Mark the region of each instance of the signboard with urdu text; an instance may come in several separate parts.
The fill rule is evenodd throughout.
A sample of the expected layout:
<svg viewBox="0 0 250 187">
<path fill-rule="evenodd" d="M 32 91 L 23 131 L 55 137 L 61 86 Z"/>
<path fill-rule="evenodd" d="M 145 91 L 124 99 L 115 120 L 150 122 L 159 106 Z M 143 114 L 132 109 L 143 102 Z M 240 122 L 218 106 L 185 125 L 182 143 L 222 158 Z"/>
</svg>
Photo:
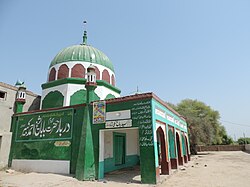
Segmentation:
<svg viewBox="0 0 250 187">
<path fill-rule="evenodd" d="M 60 140 L 71 139 L 72 135 L 73 121 L 73 113 L 72 109 L 65 109 L 67 110 L 54 111 L 39 113 L 23 115 L 19 116 L 18 118 L 16 130 L 16 141 L 19 142 L 31 141 L 54 140 Z"/>
</svg>

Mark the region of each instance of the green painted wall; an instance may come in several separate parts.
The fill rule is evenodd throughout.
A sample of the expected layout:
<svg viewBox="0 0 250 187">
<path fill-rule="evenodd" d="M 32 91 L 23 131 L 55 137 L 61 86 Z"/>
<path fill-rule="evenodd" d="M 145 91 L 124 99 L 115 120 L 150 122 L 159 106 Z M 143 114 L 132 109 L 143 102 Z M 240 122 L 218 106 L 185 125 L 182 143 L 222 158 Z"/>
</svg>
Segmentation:
<svg viewBox="0 0 250 187">
<path fill-rule="evenodd" d="M 179 129 L 184 132 L 187 132 L 187 129 L 183 128 L 179 126 L 175 123 L 167 119 L 166 116 L 164 119 L 162 116 L 155 114 L 155 108 L 157 108 L 164 112 L 166 114 L 168 114 L 172 116 L 176 119 L 177 119 L 187 126 L 187 123 L 182 119 L 176 115 L 171 111 L 164 106 L 160 103 L 154 99 L 153 100 L 153 104 L 154 110 L 152 111 L 153 115 L 155 118 L 155 120 L 158 120 L 162 122 L 168 124 L 166 125 L 171 125 L 171 126 Z"/>
<path fill-rule="evenodd" d="M 79 104 L 86 103 L 86 90 L 81 89 L 81 90 L 75 92 L 70 98 L 70 105 L 75 105 Z"/>
<path fill-rule="evenodd" d="M 105 99 L 109 99 L 116 98 L 114 95 L 110 94 L 108 94 Z"/>
<path fill-rule="evenodd" d="M 16 142 L 13 148 L 14 148 L 13 159 L 30 159 L 59 160 L 70 160 L 71 156 L 71 145 L 66 147 L 62 146 L 63 147 L 55 146 L 55 142 L 57 141 L 49 140 L 51 141 L 41 142 L 32 142 L 26 143 L 20 142 Z"/>
<path fill-rule="evenodd" d="M 58 91 L 55 91 L 48 93 L 45 97 L 42 102 L 42 109 L 53 108 L 61 107 L 63 106 L 64 96 Z"/>
<path fill-rule="evenodd" d="M 81 128 L 83 120 L 83 115 L 85 108 L 85 106 L 79 106 L 76 108 L 74 108 L 74 124 L 73 129 L 72 146 L 71 158 L 70 167 L 70 173 L 75 174 L 76 168 L 76 162 L 78 157 L 78 153 L 80 141 L 81 132 Z"/>
<path fill-rule="evenodd" d="M 85 106 L 81 105 L 78 105 L 66 110 L 71 112 L 73 120 L 72 132 L 71 136 L 52 136 L 48 139 L 46 135 L 39 140 L 32 136 L 22 137 L 16 137 L 23 133 L 24 128 L 16 130 L 17 125 L 24 124 L 24 123 L 14 121 L 23 117 L 27 123 L 28 118 L 21 114 L 14 117 L 13 121 L 16 125 L 11 129 L 14 130 L 13 137 L 13 147 L 10 158 L 45 159 L 55 159 L 70 160 L 70 171 L 73 175 L 76 170 L 76 162 L 78 158 L 79 142 L 81 135 L 81 127 L 84 121 L 83 116 Z M 139 159 L 137 155 L 126 156 L 126 160 L 125 165 L 120 167 L 128 167 L 136 164 L 140 161 L 142 183 L 156 184 L 156 166 L 154 141 L 152 123 L 153 125 L 152 111 L 152 99 L 144 99 L 142 100 L 136 100 L 106 104 L 106 111 L 108 112 L 124 110 L 131 110 L 132 127 L 139 127 L 139 135 L 140 157 Z M 102 177 L 103 173 L 110 170 L 118 168 L 119 167 L 111 167 L 115 160 L 109 159 L 99 163 L 99 129 L 105 129 L 105 123 L 102 124 L 91 124 L 92 133 L 93 137 L 94 151 L 96 178 Z M 55 141 L 70 141 L 70 146 L 55 146 Z M 55 113 L 63 110 L 53 110 L 48 112 L 40 113 L 43 114 L 49 118 L 48 113 Z M 28 114 L 38 120 L 39 115 L 37 114 Z M 92 117 L 92 105 L 89 111 Z M 55 97 L 56 93 L 51 96 Z M 46 129 L 48 126 L 44 125 Z"/>
<path fill-rule="evenodd" d="M 182 147 L 183 155 L 187 155 L 186 152 L 187 154 L 186 149 L 185 143 L 185 139 L 183 135 L 183 134 L 181 135 L 182 139 Z"/>
<path fill-rule="evenodd" d="M 152 138 L 157 141 L 154 141 L 154 149 L 155 165 L 156 170 L 159 166 L 158 150 L 158 148 L 157 137 Z M 157 128 L 156 130 L 156 115 L 154 113 L 156 105 L 155 104 L 153 99 L 151 102 L 152 107 L 151 105 L 152 109 L 152 128 L 153 132 L 156 132 Z M 159 177 L 158 175 L 157 177 Z M 156 179 L 157 181 L 157 178 Z"/>
<path fill-rule="evenodd" d="M 143 100 L 138 100 L 122 102 L 109 104 L 106 105 L 106 111 L 108 112 L 124 110 L 131 110 L 132 127 L 139 127 L 139 134 L 140 156 L 140 165 L 141 169 L 142 183 L 156 184 L 155 165 L 154 147 L 153 140 L 152 118 L 151 99 L 145 99 Z M 92 126 L 95 155 L 95 160 L 99 163 L 99 129 L 105 129 L 105 124 L 94 124 Z M 103 174 L 100 172 L 104 171 L 103 167 L 101 162 L 99 169 L 99 164 L 96 169 L 98 178 L 101 178 Z M 108 160 L 111 162 L 113 160 Z"/>
<path fill-rule="evenodd" d="M 178 125 L 173 121 L 169 120 L 167 116 L 169 115 L 173 117 L 178 120 L 179 120 L 179 122 L 187 126 L 187 123 L 182 119 L 167 108 L 160 103 L 154 99 L 152 101 L 153 105 L 152 107 L 153 109 L 152 114 L 153 112 L 154 123 L 156 123 L 156 121 L 159 121 L 166 124 L 168 126 L 172 126 L 172 127 L 180 130 L 187 133 L 187 129 L 182 127 L 180 126 L 182 125 Z M 175 158 L 178 156 L 175 154 L 179 152 L 177 152 L 177 148 L 175 145 L 175 136 L 172 132 L 171 130 L 167 130 L 170 128 L 166 128 L 166 133 L 167 132 L 168 132 L 169 150 L 168 149 L 170 157 L 171 158 Z M 157 114 L 156 113 L 156 109 L 158 109 L 163 112 L 162 113 L 161 115 Z M 181 149 L 183 149 L 183 145 L 181 145 Z M 158 156 L 156 159 L 158 160 Z M 163 115 L 165 116 L 160 116 Z M 157 156 L 156 154 L 155 156 Z"/>
<path fill-rule="evenodd" d="M 176 158 L 176 154 L 175 151 L 176 153 L 175 148 L 175 139 L 172 131 L 170 129 L 168 132 L 168 136 L 169 146 L 170 158 Z"/>
<path fill-rule="evenodd" d="M 121 133 L 113 132 L 113 151 L 114 159 L 114 163 L 116 166 L 119 165 L 123 165 L 125 164 L 126 150 L 126 133 Z"/>
<path fill-rule="evenodd" d="M 19 116 L 17 121 L 17 125 L 15 137 L 15 141 L 18 142 L 42 141 L 49 140 L 60 140 L 71 139 L 72 135 L 73 117 L 73 113 L 71 109 L 67 110 L 63 110 L 50 112 L 36 113 L 32 114 L 22 115 Z"/>
<path fill-rule="evenodd" d="M 87 91 L 83 89 L 76 91 L 70 98 L 70 105 L 74 105 L 86 103 L 86 99 Z M 94 94 L 94 100 L 100 100 L 99 96 L 95 93 Z"/>
<path fill-rule="evenodd" d="M 12 139 L 12 144 L 10 156 L 10 164 L 13 159 L 33 159 L 56 160 L 70 160 L 71 158 L 72 141 L 73 129 L 73 116 L 74 114 L 72 109 L 65 109 L 63 110 L 59 110 L 29 114 L 23 114 L 17 115 L 13 117 L 13 124 L 12 128 L 13 132 Z"/>
</svg>

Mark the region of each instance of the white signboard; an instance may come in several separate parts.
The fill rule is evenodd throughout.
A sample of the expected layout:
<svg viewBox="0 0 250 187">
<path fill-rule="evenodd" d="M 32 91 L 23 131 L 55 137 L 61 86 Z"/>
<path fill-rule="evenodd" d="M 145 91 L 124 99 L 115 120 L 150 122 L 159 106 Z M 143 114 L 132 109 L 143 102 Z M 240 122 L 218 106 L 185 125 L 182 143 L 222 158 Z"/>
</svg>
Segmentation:
<svg viewBox="0 0 250 187">
<path fill-rule="evenodd" d="M 122 111 L 107 112 L 106 115 L 106 119 L 107 121 L 114 120 L 130 119 L 131 118 L 131 114 L 130 110 L 120 110 Z"/>
<path fill-rule="evenodd" d="M 105 128 L 119 128 L 128 127 L 132 127 L 132 120 L 130 119 L 126 120 L 122 120 L 112 121 L 106 121 L 105 126 Z"/>
</svg>

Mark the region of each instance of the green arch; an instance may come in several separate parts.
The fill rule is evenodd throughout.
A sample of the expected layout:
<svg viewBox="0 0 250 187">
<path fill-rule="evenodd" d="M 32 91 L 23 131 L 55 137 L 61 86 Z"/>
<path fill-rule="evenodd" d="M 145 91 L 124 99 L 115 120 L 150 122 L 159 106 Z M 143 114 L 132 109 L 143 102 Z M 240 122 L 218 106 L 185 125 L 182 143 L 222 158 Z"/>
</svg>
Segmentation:
<svg viewBox="0 0 250 187">
<path fill-rule="evenodd" d="M 109 99 L 116 98 L 114 95 L 110 94 L 108 94 L 105 99 Z"/>
<path fill-rule="evenodd" d="M 168 134 L 169 144 L 170 158 L 176 158 L 175 147 L 175 139 L 173 134 L 171 130 L 168 130 Z"/>
<path fill-rule="evenodd" d="M 182 145 L 183 155 L 186 155 L 186 149 L 185 142 L 185 138 L 183 134 L 181 135 L 182 137 Z"/>
<path fill-rule="evenodd" d="M 51 91 L 53 92 L 49 92 L 45 97 L 42 102 L 42 109 L 52 108 L 61 107 L 63 106 L 64 97 L 61 92 L 57 91 Z"/>
<path fill-rule="evenodd" d="M 71 94 L 70 101 L 70 105 L 74 105 L 86 103 L 86 99 L 87 91 L 83 89 L 76 91 L 72 96 Z M 100 99 L 96 93 L 94 93 L 94 100 L 100 100 Z"/>
<path fill-rule="evenodd" d="M 70 105 L 75 105 L 79 104 L 86 103 L 86 90 L 81 89 L 81 90 L 76 91 L 72 96 L 71 94 L 70 101 Z"/>
</svg>

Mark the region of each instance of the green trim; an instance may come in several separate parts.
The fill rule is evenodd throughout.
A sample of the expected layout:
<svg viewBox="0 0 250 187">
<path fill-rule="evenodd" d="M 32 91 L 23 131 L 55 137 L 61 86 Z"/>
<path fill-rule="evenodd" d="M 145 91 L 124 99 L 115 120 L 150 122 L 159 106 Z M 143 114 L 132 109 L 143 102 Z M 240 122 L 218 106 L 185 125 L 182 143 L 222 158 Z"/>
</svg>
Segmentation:
<svg viewBox="0 0 250 187">
<path fill-rule="evenodd" d="M 99 162 L 99 166 L 98 175 L 98 179 L 103 179 L 104 177 L 104 161 L 100 161 L 102 162 Z"/>
<path fill-rule="evenodd" d="M 64 78 L 66 79 L 61 79 L 53 81 L 46 83 L 45 83 L 41 85 L 42 89 L 45 89 L 53 87 L 64 84 L 79 84 L 84 85 L 86 83 L 86 79 L 80 78 Z M 96 81 L 98 86 L 104 86 L 119 94 L 121 93 L 121 90 L 114 86 L 110 84 L 105 81 L 101 80 L 98 80 Z"/>
<path fill-rule="evenodd" d="M 153 101 L 155 108 L 156 108 L 160 110 L 166 114 L 171 116 L 180 121 L 180 123 L 181 123 L 187 127 L 187 125 L 185 121 L 180 117 L 173 112 L 161 103 L 154 98 L 153 97 Z M 174 122 L 169 120 L 165 117 L 159 116 L 161 115 L 154 114 L 156 120 L 158 120 L 170 125 L 174 127 L 179 129 L 184 132 L 187 132 L 187 128 L 183 128 L 179 126 Z"/>
<path fill-rule="evenodd" d="M 53 87 L 64 84 L 84 84 L 86 83 L 86 79 L 80 78 L 63 78 L 65 79 L 61 79 L 53 81 L 46 83 L 45 83 L 41 85 L 42 89 L 45 89 Z"/>
<path fill-rule="evenodd" d="M 121 90 L 118 88 L 110 84 L 105 81 L 101 80 L 98 80 L 96 81 L 98 86 L 104 86 L 119 94 L 121 93 Z"/>
</svg>

